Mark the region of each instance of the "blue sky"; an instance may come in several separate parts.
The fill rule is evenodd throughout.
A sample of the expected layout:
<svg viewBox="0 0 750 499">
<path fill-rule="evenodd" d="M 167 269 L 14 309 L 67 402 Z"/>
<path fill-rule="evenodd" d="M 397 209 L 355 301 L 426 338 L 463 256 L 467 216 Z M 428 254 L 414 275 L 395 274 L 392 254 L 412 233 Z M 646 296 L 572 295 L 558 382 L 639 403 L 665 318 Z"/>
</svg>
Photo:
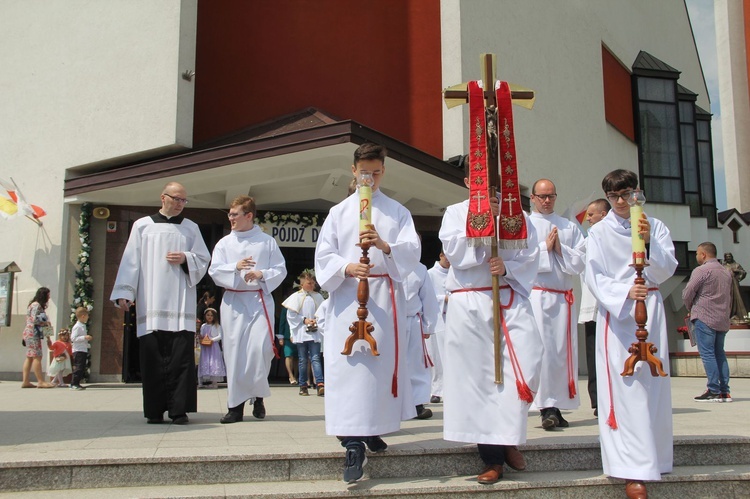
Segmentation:
<svg viewBox="0 0 750 499">
<path fill-rule="evenodd" d="M 713 145 L 716 194 L 717 207 L 719 211 L 727 210 L 726 185 L 725 180 L 721 121 L 721 112 L 719 94 L 718 73 L 713 0 L 686 0 L 687 6 L 704 75 L 708 89 L 711 104 Z"/>
</svg>

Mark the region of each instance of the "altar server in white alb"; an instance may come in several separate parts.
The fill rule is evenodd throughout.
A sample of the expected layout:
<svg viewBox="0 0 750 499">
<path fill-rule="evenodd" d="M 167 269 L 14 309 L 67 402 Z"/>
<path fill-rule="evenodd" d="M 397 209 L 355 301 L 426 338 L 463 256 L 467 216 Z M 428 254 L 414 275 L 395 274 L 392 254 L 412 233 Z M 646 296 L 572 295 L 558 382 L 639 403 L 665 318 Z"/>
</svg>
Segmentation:
<svg viewBox="0 0 750 499">
<path fill-rule="evenodd" d="M 581 274 L 585 267 L 585 239 L 581 231 L 575 223 L 554 213 L 554 209 L 557 196 L 555 185 L 550 180 L 540 179 L 533 183 L 531 197 L 535 210 L 529 217 L 539 237 L 539 267 L 530 298 L 538 328 L 543 341 L 541 380 L 532 406 L 541 411 L 542 427 L 546 430 L 552 430 L 556 427 L 568 427 L 569 423 L 563 417 L 559 409 L 573 410 L 579 407 L 580 401 L 577 388 L 578 370 L 577 310 L 574 306 L 573 280 Z"/>
<path fill-rule="evenodd" d="M 612 208 L 605 218 L 589 230 L 587 246 L 586 283 L 598 302 L 596 353 L 600 440 L 604 474 L 626 480 L 627 497 L 646 497 L 645 480 L 660 480 L 661 474 L 671 472 L 673 465 L 673 438 L 670 377 L 652 376 L 649 366 L 643 362 L 636 363 L 634 376 L 620 376 L 629 355 L 628 348 L 636 341 L 634 312 L 636 299 L 646 299 L 648 340 L 657 347 L 656 357 L 661 359 L 664 371 L 668 374 L 669 366 L 666 321 L 663 301 L 658 286 L 672 276 L 677 266 L 669 230 L 660 220 L 645 216 L 639 221 L 630 220 L 630 208 L 627 200 L 638 185 L 636 173 L 625 170 L 615 170 L 603 178 L 602 187 Z M 639 223 L 640 233 L 645 241 L 648 265 L 644 270 L 645 285 L 634 285 L 635 273 L 632 263 L 631 223 Z"/>
<path fill-rule="evenodd" d="M 289 324 L 291 340 L 297 347 L 298 357 L 298 366 L 300 390 L 299 394 L 303 396 L 309 396 L 307 379 L 308 367 L 308 358 L 312 365 L 314 384 L 318 396 L 324 396 L 324 380 L 321 353 L 321 346 L 322 336 L 317 323 L 316 312 L 324 300 L 323 296 L 315 290 L 316 283 L 313 269 L 305 269 L 298 277 L 300 289 L 288 297 L 281 305 L 287 309 L 287 319 Z"/>
<path fill-rule="evenodd" d="M 406 303 L 402 282 L 414 269 L 419 260 L 421 247 L 411 215 L 407 209 L 381 192 L 379 187 L 386 170 L 384 146 L 365 143 L 355 151 L 352 172 L 356 176 L 368 171 L 373 177 L 371 228 L 359 231 L 360 195 L 356 192 L 332 208 L 321 229 L 315 255 L 315 274 L 322 289 L 330 293 L 325 328 L 326 353 L 324 359 L 326 382 L 325 410 L 326 430 L 329 435 L 339 436 L 346 451 L 344 481 L 353 482 L 362 477 L 365 461 L 365 444 L 373 451 L 385 450 L 386 443 L 378 436 L 400 430 L 400 422 L 416 416 L 406 365 Z M 368 321 L 374 326 L 373 334 L 380 356 L 372 356 L 370 346 L 364 341 L 355 342 L 351 355 L 342 355 L 351 324 L 357 320 L 357 288 L 359 279 L 369 279 Z M 359 263 L 362 253 L 359 242 L 370 244 L 369 253 L 370 265 Z"/>
<path fill-rule="evenodd" d="M 439 313 L 439 309 L 434 287 L 426 267 L 419 262 L 414 271 L 407 276 L 404 284 L 407 302 L 407 321 L 408 333 L 407 362 L 413 398 L 417 413 L 416 419 L 429 419 L 433 415 L 430 409 L 423 406 L 430 401 L 431 391 L 431 370 L 433 362 L 428 352 L 426 342 L 429 337 L 433 335 Z"/>
<path fill-rule="evenodd" d="M 197 392 L 194 353 L 196 314 L 196 286 L 207 271 L 210 255 L 197 225 L 180 214 L 187 203 L 187 192 L 181 184 L 171 181 L 163 189 L 161 195 L 161 208 L 157 214 L 139 219 L 134 223 L 119 267 L 111 298 L 121 309 L 128 310 L 135 300 L 136 308 L 144 413 L 149 424 L 163 423 L 165 410 L 175 424 L 188 424 L 188 413 L 197 411 Z"/>
<path fill-rule="evenodd" d="M 222 320 L 224 357 L 227 371 L 227 397 L 228 413 L 219 421 L 225 424 L 243 421 L 245 402 L 253 398 L 253 417 L 263 419 L 266 414 L 264 398 L 270 396 L 268 377 L 274 355 L 278 356 L 274 341 L 274 302 L 271 292 L 281 284 L 287 273 L 283 256 L 275 240 L 255 225 L 256 209 L 254 198 L 240 195 L 231 202 L 228 215 L 232 232 L 220 240 L 214 248 L 209 273 L 217 285 L 225 289 L 220 310 Z"/>
<path fill-rule="evenodd" d="M 443 373 L 442 354 L 445 326 L 445 312 L 447 307 L 448 295 L 445 288 L 445 284 L 450 264 L 445 254 L 441 250 L 438 261 L 427 271 L 434 286 L 436 298 L 438 302 L 439 311 L 433 334 L 427 339 L 427 350 L 433 364 L 431 371 L 431 403 L 441 403 L 443 395 Z"/>
<path fill-rule="evenodd" d="M 502 478 L 504 463 L 517 470 L 525 469 L 525 461 L 516 446 L 526 442 L 527 416 L 533 393 L 538 387 L 541 364 L 541 338 L 536 326 L 528 297 L 537 271 L 538 249 L 534 229 L 525 217 L 526 232 L 526 249 L 498 249 L 498 257 L 492 258 L 490 245 L 477 245 L 467 238 L 467 217 L 470 205 L 468 200 L 448 207 L 443 218 L 439 236 L 450 265 L 446 281 L 446 289 L 450 296 L 447 307 L 443 356 L 444 376 L 444 439 L 451 441 L 476 443 L 485 468 L 477 477 L 478 483 L 491 484 Z M 502 348 L 503 384 L 495 384 L 495 370 L 492 283 L 492 275 L 499 275 Z M 495 220 L 499 212 L 497 197 L 489 200 Z M 525 218 L 518 203 L 514 212 Z M 470 186 L 467 161 L 465 184 Z"/>
</svg>

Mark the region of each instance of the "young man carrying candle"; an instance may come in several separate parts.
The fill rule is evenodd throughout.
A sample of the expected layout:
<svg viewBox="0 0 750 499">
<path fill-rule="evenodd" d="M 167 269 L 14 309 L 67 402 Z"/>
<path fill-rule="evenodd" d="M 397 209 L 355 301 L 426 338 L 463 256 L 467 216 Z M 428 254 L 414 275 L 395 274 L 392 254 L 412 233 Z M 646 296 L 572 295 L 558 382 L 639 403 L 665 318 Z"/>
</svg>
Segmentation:
<svg viewBox="0 0 750 499">
<path fill-rule="evenodd" d="M 327 434 L 338 436 L 346 450 L 343 478 L 346 483 L 361 479 L 366 461 L 365 444 L 374 452 L 385 450 L 387 446 L 379 436 L 400 430 L 400 421 L 416 417 L 406 365 L 406 304 L 402 281 L 416 268 L 421 252 L 421 247 L 411 215 L 407 209 L 381 192 L 379 187 L 385 172 L 386 148 L 366 142 L 355 151 L 352 172 L 356 178 L 369 173 L 372 179 L 371 189 L 361 188 L 331 209 L 321 229 L 315 256 L 315 273 L 321 288 L 329 292 L 330 303 L 325 321 L 326 325 L 325 342 L 328 353 L 323 357 L 326 377 L 325 416 Z M 350 333 L 349 327 L 358 319 L 357 283 L 364 278 L 369 284 L 368 315 L 366 321 L 371 323 L 379 354 L 375 356 L 366 342 L 357 340 L 350 355 L 340 354 Z M 369 245 L 370 265 L 361 263 L 362 250 L 358 243 Z"/>
<path fill-rule="evenodd" d="M 637 363 L 633 376 L 621 376 L 631 343 L 636 341 L 634 311 L 636 300 L 646 300 L 648 340 L 658 348 L 656 356 L 661 358 L 665 369 L 669 368 L 666 323 L 663 300 L 657 286 L 672 276 L 677 266 L 669 230 L 662 222 L 640 212 L 637 232 L 631 234 L 631 223 L 636 223 L 629 202 L 638 186 L 636 173 L 625 170 L 615 170 L 603 178 L 602 187 L 613 209 L 590 230 L 587 245 L 586 284 L 598 302 L 596 351 L 597 363 L 599 422 L 603 468 L 606 475 L 626 479 L 626 493 L 629 498 L 647 498 L 644 480 L 660 480 L 661 474 L 671 472 L 673 466 L 671 400 L 670 377 L 652 376 L 649 366 L 642 362 Z M 645 285 L 634 285 L 635 271 L 631 265 L 635 254 L 645 248 Z"/>
</svg>

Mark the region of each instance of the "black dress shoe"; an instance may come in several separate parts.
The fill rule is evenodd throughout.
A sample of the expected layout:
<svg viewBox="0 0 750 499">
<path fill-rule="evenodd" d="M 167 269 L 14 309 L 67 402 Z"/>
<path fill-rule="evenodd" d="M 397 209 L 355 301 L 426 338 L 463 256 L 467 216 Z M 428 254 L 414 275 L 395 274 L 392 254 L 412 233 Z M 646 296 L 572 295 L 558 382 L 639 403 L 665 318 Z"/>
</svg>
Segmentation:
<svg viewBox="0 0 750 499">
<path fill-rule="evenodd" d="M 436 404 L 441 402 L 441 397 L 434 395 L 430 397 L 430 403 L 432 403 Z"/>
<path fill-rule="evenodd" d="M 189 423 L 189 419 L 187 415 L 182 415 L 172 418 L 172 423 L 178 425 L 186 425 Z"/>
<path fill-rule="evenodd" d="M 365 439 L 365 443 L 371 452 L 376 452 L 374 453 L 382 452 L 386 450 L 388 446 L 386 442 L 379 436 L 370 436 Z"/>
<path fill-rule="evenodd" d="M 544 430 L 550 431 L 554 430 L 554 428 L 558 426 L 559 421 L 556 416 L 554 408 L 547 408 L 541 410 L 542 426 Z"/>
<path fill-rule="evenodd" d="M 431 409 L 427 408 L 420 404 L 420 405 L 416 406 L 417 416 L 416 414 L 416 419 L 418 419 L 422 420 L 431 418 L 433 415 Z"/>
<path fill-rule="evenodd" d="M 266 415 L 266 412 L 263 401 L 263 398 L 257 397 L 253 403 L 253 409 L 252 414 L 255 418 L 260 419 L 264 419 Z"/>
<path fill-rule="evenodd" d="M 152 418 L 148 418 L 147 420 L 147 424 L 160 424 L 164 423 L 164 419 L 162 415 L 161 417 Z"/>
<path fill-rule="evenodd" d="M 564 419 L 559 409 L 555 408 L 554 407 L 555 414 L 558 420 L 557 426 L 559 427 L 566 428 L 570 426 L 568 421 Z"/>
<path fill-rule="evenodd" d="M 220 423 L 225 424 L 230 424 L 243 421 L 243 413 L 233 412 L 231 409 L 225 416 L 220 419 Z"/>
</svg>

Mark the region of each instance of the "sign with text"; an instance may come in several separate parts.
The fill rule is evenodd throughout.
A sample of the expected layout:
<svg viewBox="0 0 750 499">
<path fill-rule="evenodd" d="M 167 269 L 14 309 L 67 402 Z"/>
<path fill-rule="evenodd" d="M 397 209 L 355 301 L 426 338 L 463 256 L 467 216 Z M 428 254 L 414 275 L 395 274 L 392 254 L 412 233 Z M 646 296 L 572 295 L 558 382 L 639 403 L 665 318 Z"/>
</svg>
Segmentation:
<svg viewBox="0 0 750 499">
<path fill-rule="evenodd" d="M 313 248 L 316 246 L 321 227 L 308 225 L 308 226 L 292 223 L 275 224 L 267 222 L 260 224 L 264 232 L 274 238 L 280 247 L 300 247 Z"/>
</svg>

